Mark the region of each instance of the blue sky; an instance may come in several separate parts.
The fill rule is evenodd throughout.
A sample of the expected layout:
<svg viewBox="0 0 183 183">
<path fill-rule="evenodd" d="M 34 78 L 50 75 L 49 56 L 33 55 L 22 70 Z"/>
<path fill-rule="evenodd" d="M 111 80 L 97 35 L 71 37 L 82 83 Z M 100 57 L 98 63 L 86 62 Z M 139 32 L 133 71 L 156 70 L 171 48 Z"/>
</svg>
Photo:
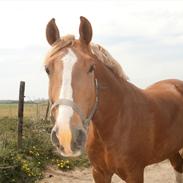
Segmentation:
<svg viewBox="0 0 183 183">
<path fill-rule="evenodd" d="M 55 16 L 61 35 L 70 34 L 74 34 L 78 38 L 79 18 L 81 15 L 87 17 L 93 25 L 93 42 L 101 44 L 104 47 L 111 53 L 113 57 L 117 59 L 129 77 L 131 82 L 142 88 L 144 88 L 156 81 L 169 78 L 174 78 L 183 79 L 183 2 L 174 0 L 162 1 L 144 0 L 129 1 L 125 0 L 91 1 L 76 0 L 44 1 L 12 1 L 0 1 L 0 21 L 1 25 L 0 36 L 0 99 L 18 99 L 19 82 L 23 79 L 26 83 L 26 96 L 32 99 L 43 98 L 47 98 L 48 79 L 44 71 L 43 62 L 47 52 L 50 47 L 46 41 L 45 34 L 45 28 L 48 21 Z"/>
</svg>

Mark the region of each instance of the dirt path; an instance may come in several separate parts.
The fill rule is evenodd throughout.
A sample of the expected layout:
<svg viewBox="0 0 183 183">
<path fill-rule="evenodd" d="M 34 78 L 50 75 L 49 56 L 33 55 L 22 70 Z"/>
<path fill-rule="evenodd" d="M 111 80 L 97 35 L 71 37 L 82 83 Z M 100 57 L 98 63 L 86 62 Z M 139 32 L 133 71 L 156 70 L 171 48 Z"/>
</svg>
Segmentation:
<svg viewBox="0 0 183 183">
<path fill-rule="evenodd" d="M 56 170 L 50 167 L 47 170 L 45 173 L 45 178 L 42 180 L 38 182 L 41 183 L 92 183 L 93 181 L 91 173 L 91 169 L 84 169 L 82 170 L 78 169 L 74 171 L 67 172 L 63 172 L 58 170 Z M 168 161 L 164 161 L 164 162 L 157 164 L 152 165 L 146 168 L 144 178 L 145 176 L 145 183 L 173 183 L 175 180 L 174 173 L 173 169 Z M 114 177 L 113 175 L 112 183 L 124 183 L 124 181 L 122 181 L 115 175 Z"/>
</svg>

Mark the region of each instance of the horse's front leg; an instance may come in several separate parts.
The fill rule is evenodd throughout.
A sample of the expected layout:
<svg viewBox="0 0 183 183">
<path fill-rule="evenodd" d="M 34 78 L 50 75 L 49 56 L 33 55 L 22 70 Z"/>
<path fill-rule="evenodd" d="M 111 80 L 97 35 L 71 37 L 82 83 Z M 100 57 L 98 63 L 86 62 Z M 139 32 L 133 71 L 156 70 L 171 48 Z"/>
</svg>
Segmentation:
<svg viewBox="0 0 183 183">
<path fill-rule="evenodd" d="M 144 170 L 140 169 L 137 169 L 131 172 L 127 175 L 126 183 L 144 183 Z"/>
<path fill-rule="evenodd" d="M 95 168 L 92 169 L 93 173 L 93 176 L 95 183 L 111 183 L 112 174 L 105 172 L 99 170 Z"/>
<path fill-rule="evenodd" d="M 124 169 L 118 169 L 117 175 L 127 183 L 144 183 L 144 168 L 137 167 L 137 168 L 130 169 L 126 169 L 124 172 Z"/>
</svg>

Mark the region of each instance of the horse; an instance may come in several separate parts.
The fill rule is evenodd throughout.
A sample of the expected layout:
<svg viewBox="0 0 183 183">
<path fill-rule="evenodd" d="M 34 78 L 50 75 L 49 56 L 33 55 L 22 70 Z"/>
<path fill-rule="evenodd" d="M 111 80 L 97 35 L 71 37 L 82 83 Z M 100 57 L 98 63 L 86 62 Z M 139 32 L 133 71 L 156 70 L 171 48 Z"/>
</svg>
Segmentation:
<svg viewBox="0 0 183 183">
<path fill-rule="evenodd" d="M 91 43 L 93 33 L 91 23 L 84 17 L 80 17 L 79 35 L 79 39 L 75 39 L 72 35 L 61 37 L 54 18 L 48 22 L 46 29 L 46 37 L 48 42 L 51 46 L 51 50 L 47 54 L 44 64 L 49 80 L 49 99 L 51 103 L 51 115 L 55 122 L 54 126 L 51 133 L 51 139 L 54 146 L 56 146 L 61 155 L 67 157 L 79 156 L 85 149 L 87 153 L 92 166 L 92 172 L 95 183 L 110 183 L 113 174 L 116 174 L 122 179 L 128 183 L 143 183 L 144 168 L 148 165 L 168 159 L 175 170 L 177 183 L 183 183 L 183 160 L 179 152 L 183 146 L 183 81 L 174 79 L 164 80 L 158 82 L 144 89 L 140 89 L 129 81 L 124 73 L 117 64 L 112 57 L 103 50 L 99 49 Z"/>
</svg>

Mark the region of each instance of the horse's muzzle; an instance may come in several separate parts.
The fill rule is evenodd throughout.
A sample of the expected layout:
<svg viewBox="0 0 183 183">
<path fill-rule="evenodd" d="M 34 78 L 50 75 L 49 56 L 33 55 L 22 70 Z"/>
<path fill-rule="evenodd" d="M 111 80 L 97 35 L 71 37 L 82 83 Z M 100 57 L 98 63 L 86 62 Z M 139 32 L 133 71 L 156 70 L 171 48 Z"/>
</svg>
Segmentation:
<svg viewBox="0 0 183 183">
<path fill-rule="evenodd" d="M 71 152 L 69 152 L 69 153 L 65 151 L 64 146 L 59 142 L 59 138 L 57 136 L 57 132 L 56 128 L 53 128 L 51 134 L 51 140 L 53 145 L 57 147 L 58 152 L 63 156 L 67 157 L 71 156 L 70 157 L 82 155 L 80 154 L 83 152 L 86 140 L 86 134 L 85 130 L 81 129 L 73 129 L 72 132 L 72 140 L 70 145 L 71 147 Z"/>
</svg>

